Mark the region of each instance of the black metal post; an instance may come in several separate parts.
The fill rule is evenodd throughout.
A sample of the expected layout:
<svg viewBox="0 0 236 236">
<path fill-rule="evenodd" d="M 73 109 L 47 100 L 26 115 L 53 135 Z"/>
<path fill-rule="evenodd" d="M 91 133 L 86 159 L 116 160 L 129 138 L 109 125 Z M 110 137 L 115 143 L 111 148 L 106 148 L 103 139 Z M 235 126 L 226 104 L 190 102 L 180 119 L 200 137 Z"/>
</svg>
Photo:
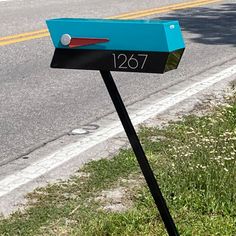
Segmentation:
<svg viewBox="0 0 236 236">
<path fill-rule="evenodd" d="M 152 170 L 147 159 L 138 137 L 129 116 L 121 97 L 111 74 L 110 71 L 100 71 L 102 77 L 112 100 L 129 140 L 141 169 L 157 207 L 159 211 L 166 228 L 169 236 L 178 236 L 179 234 L 172 218 L 169 211 L 164 198 L 159 187 Z"/>
</svg>

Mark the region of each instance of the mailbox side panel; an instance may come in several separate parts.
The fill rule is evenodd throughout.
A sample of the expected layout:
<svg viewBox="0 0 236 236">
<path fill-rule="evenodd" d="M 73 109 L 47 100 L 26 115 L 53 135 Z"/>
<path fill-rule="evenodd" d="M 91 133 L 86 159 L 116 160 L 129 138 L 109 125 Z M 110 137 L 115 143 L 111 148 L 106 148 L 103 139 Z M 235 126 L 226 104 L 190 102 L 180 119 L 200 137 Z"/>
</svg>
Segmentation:
<svg viewBox="0 0 236 236">
<path fill-rule="evenodd" d="M 62 34 L 68 34 L 73 38 L 105 38 L 110 40 L 105 43 L 77 48 L 75 50 L 83 49 L 98 50 L 110 50 L 133 51 L 167 52 L 179 49 L 184 47 L 183 38 L 181 42 L 182 35 L 177 21 L 168 21 L 146 20 L 113 20 L 69 19 L 56 19 L 52 20 L 48 20 L 47 23 L 55 48 L 68 48 L 67 46 L 63 46 L 60 41 Z M 169 37 L 177 39 L 174 44 L 170 41 Z"/>
<path fill-rule="evenodd" d="M 83 50 L 78 50 L 56 49 L 53 58 L 51 65 L 52 68 L 71 69 L 97 70 L 114 71 L 138 72 L 147 73 L 163 73 L 170 70 L 176 69 L 183 53 L 183 49 L 178 50 L 170 53 L 166 52 L 151 52 L 123 51 Z"/>
</svg>

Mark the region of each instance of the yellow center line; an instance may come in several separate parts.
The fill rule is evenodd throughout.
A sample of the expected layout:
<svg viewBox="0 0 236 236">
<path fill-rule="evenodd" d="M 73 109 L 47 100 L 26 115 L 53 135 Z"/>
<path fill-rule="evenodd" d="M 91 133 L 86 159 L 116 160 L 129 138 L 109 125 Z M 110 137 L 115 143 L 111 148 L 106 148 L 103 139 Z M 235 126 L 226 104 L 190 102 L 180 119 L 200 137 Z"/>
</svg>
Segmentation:
<svg viewBox="0 0 236 236">
<path fill-rule="evenodd" d="M 196 0 L 194 1 L 186 2 L 174 4 L 169 5 L 157 8 L 154 8 L 140 11 L 132 12 L 115 16 L 107 18 L 108 19 L 131 19 L 143 17 L 152 15 L 160 13 L 164 13 L 171 12 L 171 11 L 184 9 L 196 7 L 208 4 L 218 2 L 223 0 Z M 6 36 L 4 37 L 0 37 L 0 46 L 3 46 L 16 43 L 30 40 L 49 36 L 48 30 L 46 29 L 36 31 L 28 32 L 20 34 Z"/>
<path fill-rule="evenodd" d="M 157 14 L 170 12 L 171 11 L 184 9 L 196 7 L 201 6 L 203 5 L 217 2 L 221 1 L 223 0 L 208 0 L 207 2 L 201 3 L 197 3 L 189 5 L 174 7 L 170 7 L 167 9 L 162 9 L 151 12 L 146 13 L 142 13 L 135 15 L 124 17 L 121 19 L 131 19 L 143 17 L 152 15 Z"/>
<path fill-rule="evenodd" d="M 128 17 L 135 16 L 141 14 L 150 13 L 158 11 L 174 9 L 179 6 L 186 6 L 191 5 L 197 3 L 201 3 L 206 4 L 210 1 L 208 0 L 195 0 L 197 1 L 186 2 L 174 4 L 169 5 L 161 7 L 155 8 L 133 12 L 128 13 L 115 16 L 107 18 L 110 19 L 122 19 Z"/>
<path fill-rule="evenodd" d="M 48 31 L 47 29 L 43 29 L 43 30 L 34 31 L 20 34 L 7 36 L 6 37 L 2 37 L 0 38 L 0 42 L 3 41 L 10 40 L 8 39 L 12 40 L 10 39 L 25 37 L 34 35 L 41 34 L 48 32 Z"/>
<path fill-rule="evenodd" d="M 42 34 L 41 34 L 30 36 L 19 38 L 14 39 L 14 38 L 7 41 L 3 41 L 2 43 L 0 40 L 0 46 L 2 46 L 16 43 L 20 42 L 27 41 L 34 39 L 41 38 L 49 36 L 49 33 L 44 33 Z"/>
</svg>

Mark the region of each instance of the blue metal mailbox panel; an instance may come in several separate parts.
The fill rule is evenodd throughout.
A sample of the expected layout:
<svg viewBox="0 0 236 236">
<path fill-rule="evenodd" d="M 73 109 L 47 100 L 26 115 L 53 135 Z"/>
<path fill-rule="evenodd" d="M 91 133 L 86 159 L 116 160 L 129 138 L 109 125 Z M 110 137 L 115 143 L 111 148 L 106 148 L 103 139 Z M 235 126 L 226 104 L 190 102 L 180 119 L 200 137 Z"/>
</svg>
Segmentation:
<svg viewBox="0 0 236 236">
<path fill-rule="evenodd" d="M 96 19 L 83 19 L 63 18 L 55 19 L 47 20 L 47 23 L 55 48 L 67 48 L 67 46 L 63 46 L 60 41 L 62 35 L 68 34 L 73 38 L 79 37 L 86 38 L 105 38 L 109 39 L 109 42 L 95 45 L 85 46 L 76 49 L 107 50 L 118 50 L 133 51 L 170 52 L 185 47 L 178 21 L 169 21 L 147 20 L 118 20 Z"/>
</svg>

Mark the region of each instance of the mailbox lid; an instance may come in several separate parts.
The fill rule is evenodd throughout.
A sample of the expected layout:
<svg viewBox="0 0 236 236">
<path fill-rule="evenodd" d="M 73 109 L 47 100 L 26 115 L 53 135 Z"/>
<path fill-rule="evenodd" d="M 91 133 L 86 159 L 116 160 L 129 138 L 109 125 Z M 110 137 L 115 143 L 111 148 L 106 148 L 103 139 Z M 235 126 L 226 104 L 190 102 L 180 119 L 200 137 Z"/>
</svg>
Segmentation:
<svg viewBox="0 0 236 236">
<path fill-rule="evenodd" d="M 69 50 L 87 49 L 96 50 L 113 50 L 157 52 L 171 52 L 185 47 L 184 42 L 178 21 L 142 20 L 128 20 L 94 19 L 66 18 L 46 20 L 53 43 L 56 48 L 69 48 L 61 44 L 60 39 L 63 34 L 68 34 L 73 38 L 106 38 L 110 40 L 108 42 L 95 45 L 85 46 Z"/>
</svg>

